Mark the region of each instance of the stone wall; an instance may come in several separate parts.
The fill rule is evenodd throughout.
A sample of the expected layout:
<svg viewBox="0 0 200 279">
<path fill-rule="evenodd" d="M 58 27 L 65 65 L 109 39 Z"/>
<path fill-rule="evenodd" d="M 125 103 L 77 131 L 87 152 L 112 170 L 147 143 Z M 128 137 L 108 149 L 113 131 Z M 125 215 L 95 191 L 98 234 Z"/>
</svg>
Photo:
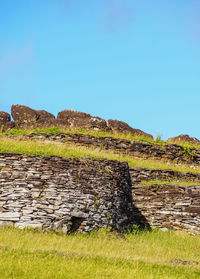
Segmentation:
<svg viewBox="0 0 200 279">
<path fill-rule="evenodd" d="M 164 229 L 169 228 L 188 231 L 196 233 L 200 233 L 200 186 L 179 186 L 165 185 L 163 186 L 147 186 L 149 187 L 136 186 L 132 188 L 133 203 L 138 209 L 142 215 L 144 215 L 148 222 L 152 226 L 157 226 Z"/>
<path fill-rule="evenodd" d="M 7 154 L 0 154 L 0 225 L 12 224 L 16 227 L 22 228 L 27 227 L 38 227 L 44 229 L 57 229 L 66 232 L 71 232 L 76 230 L 83 231 L 88 231 L 108 226 L 119 229 L 128 227 L 136 222 L 133 215 L 133 207 L 131 193 L 131 183 L 127 163 L 121 163 L 116 161 L 83 159 L 67 159 L 55 156 L 33 156 L 5 153 Z"/>
<path fill-rule="evenodd" d="M 32 133 L 32 134 L 24 136 L 25 138 L 32 139 L 36 139 L 48 141 L 55 141 L 65 143 L 66 141 L 78 144 L 87 146 L 91 146 L 102 149 L 111 150 L 118 152 L 122 152 L 129 155 L 141 158 L 142 157 L 147 159 L 150 158 L 161 160 L 173 161 L 177 163 L 179 162 L 193 164 L 200 164 L 200 149 L 193 149 L 195 148 L 186 149 L 180 145 L 172 144 L 168 144 L 162 145 L 145 142 L 134 141 L 128 140 L 109 137 L 95 137 L 90 135 L 78 134 L 52 134 L 36 133 Z"/>
<path fill-rule="evenodd" d="M 193 173 L 189 172 L 185 173 L 184 172 L 174 171 L 170 169 L 149 169 L 145 168 L 135 167 L 136 168 L 131 168 L 129 169 L 132 182 L 133 185 L 139 184 L 143 181 L 155 180 L 180 181 L 186 181 L 191 182 L 189 181 L 195 182 L 199 182 L 200 185 L 200 173 Z"/>
<path fill-rule="evenodd" d="M 61 230 L 65 232 L 82 231 L 86 232 L 91 230 L 109 226 L 117 229 L 128 228 L 134 224 L 142 226 L 157 226 L 163 228 L 169 228 L 178 229 L 200 233 L 200 186 L 177 186 L 167 185 L 147 186 L 145 187 L 133 185 L 131 190 L 131 184 L 128 164 L 120 162 L 100 159 L 98 160 L 92 160 L 88 158 L 76 159 L 75 158 L 67 159 L 55 156 L 33 156 L 5 153 L 0 155 L 0 225 L 4 225 L 11 224 L 18 228 L 31 227 L 38 227 L 44 229 L 52 229 Z M 139 179 L 139 175 L 142 175 L 141 169 L 131 169 L 130 172 L 132 177 Z M 151 170 L 142 169 L 144 175 L 150 171 L 150 175 L 159 170 Z"/>
</svg>

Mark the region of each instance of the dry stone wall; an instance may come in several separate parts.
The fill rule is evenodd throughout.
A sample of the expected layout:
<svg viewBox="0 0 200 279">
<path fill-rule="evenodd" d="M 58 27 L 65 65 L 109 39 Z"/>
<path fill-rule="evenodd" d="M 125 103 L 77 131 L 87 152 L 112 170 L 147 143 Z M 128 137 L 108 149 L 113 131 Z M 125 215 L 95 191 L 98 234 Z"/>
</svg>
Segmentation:
<svg viewBox="0 0 200 279">
<path fill-rule="evenodd" d="M 186 150 L 185 148 L 179 145 L 173 144 L 167 144 L 163 146 L 162 145 L 145 142 L 134 141 L 121 139 L 117 138 L 107 137 L 97 137 L 89 135 L 79 134 L 68 134 L 70 133 L 62 134 L 56 134 L 32 133 L 32 134 L 24 136 L 25 138 L 32 139 L 36 139 L 48 141 L 53 141 L 65 143 L 66 141 L 78 144 L 87 146 L 91 146 L 102 149 L 111 150 L 118 152 L 122 152 L 133 156 L 141 158 L 153 158 L 161 160 L 165 160 L 177 162 L 181 162 L 193 164 L 200 164 L 200 149 L 196 149 L 192 148 Z"/>
<path fill-rule="evenodd" d="M 176 171 L 174 171 L 170 169 L 149 169 L 145 168 L 135 167 L 136 168 L 131 168 L 129 169 L 132 182 L 133 185 L 139 184 L 143 181 L 156 180 L 160 180 L 175 181 L 173 180 L 182 181 L 188 181 L 188 182 L 192 181 L 199 182 L 200 185 L 200 173 L 193 173 L 187 172 L 187 173 Z"/>
<path fill-rule="evenodd" d="M 0 225 L 4 225 L 11 224 L 18 228 L 31 227 L 38 227 L 44 229 L 55 229 L 70 232 L 77 230 L 86 232 L 95 229 L 108 226 L 118 229 L 127 228 L 136 223 L 136 219 L 134 219 L 131 191 L 131 183 L 127 164 L 115 161 L 83 159 L 67 159 L 55 156 L 33 156 L 5 153 L 0 155 Z"/>
<path fill-rule="evenodd" d="M 137 207 L 141 214 L 143 214 L 151 226 L 157 226 L 164 229 L 173 229 L 184 230 L 196 233 L 200 233 L 200 186 L 186 186 L 159 185 L 155 186 L 147 186 L 149 187 L 136 186 L 132 188 L 133 204 Z"/>
<path fill-rule="evenodd" d="M 54 156 L 32 156 L 17 154 L 0 154 L 0 225 L 12 224 L 17 227 L 40 227 L 44 229 L 57 229 L 65 232 L 80 231 L 88 231 L 108 226 L 119 229 L 128 228 L 133 224 L 144 226 L 157 226 L 164 229 L 169 228 L 178 229 L 200 233 L 200 186 L 174 186 L 170 185 L 142 186 L 137 186 L 142 180 L 159 179 L 179 179 L 200 181 L 200 174 L 175 172 L 171 170 L 151 170 L 143 168 L 129 168 L 127 164 L 115 161 L 101 160 L 93 160 L 88 158 L 78 159 L 67 159 Z M 31 134 L 24 137 L 35 140 L 55 141 L 62 143 L 66 143 L 66 135 L 69 142 L 88 145 L 125 152 L 127 147 L 129 152 L 139 146 L 139 150 L 155 148 L 154 145 L 110 138 L 98 138 L 86 135 L 72 134 Z M 171 145 L 171 157 L 175 155 L 181 147 L 176 145 Z M 131 178 L 133 185 L 131 194 Z"/>
<path fill-rule="evenodd" d="M 97 160 L 92 160 L 88 158 L 76 159 L 68 159 L 55 156 L 34 156 L 4 153 L 0 155 L 0 226 L 11 224 L 18 228 L 31 227 L 38 227 L 44 230 L 49 229 L 54 229 L 66 232 L 81 231 L 87 232 L 93 229 L 110 226 L 117 229 L 129 228 L 134 224 L 142 226 L 157 226 L 161 228 L 167 228 L 178 229 L 200 233 L 200 186 L 183 186 L 161 185 L 142 187 L 135 184 L 131 187 L 130 173 L 132 178 L 140 179 L 142 174 L 141 169 L 131 169 L 129 175 L 129 168 L 127 163 L 122 163 L 115 161 L 110 161 L 101 159 Z M 147 170 L 143 168 L 143 175 L 147 174 Z M 150 171 L 149 175 L 153 175 Z"/>
</svg>

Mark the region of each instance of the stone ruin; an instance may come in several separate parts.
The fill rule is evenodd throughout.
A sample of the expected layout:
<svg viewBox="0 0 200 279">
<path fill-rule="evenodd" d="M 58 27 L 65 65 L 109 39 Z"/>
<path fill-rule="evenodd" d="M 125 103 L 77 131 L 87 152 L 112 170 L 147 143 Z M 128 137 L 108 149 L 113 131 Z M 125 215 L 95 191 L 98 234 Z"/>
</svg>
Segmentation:
<svg viewBox="0 0 200 279">
<path fill-rule="evenodd" d="M 26 106 L 20 105 L 12 105 L 11 110 L 11 114 L 14 121 L 12 121 L 10 116 L 7 112 L 0 111 L 0 127 L 3 127 L 4 131 L 9 130 L 13 128 L 22 129 L 27 129 L 44 128 L 57 127 L 61 129 L 84 129 L 90 131 L 102 131 L 114 133 L 132 134 L 134 136 L 144 136 L 153 140 L 153 136 L 142 131 L 131 127 L 127 123 L 120 121 L 111 119 L 107 121 L 99 117 L 93 116 L 89 114 L 81 112 L 70 110 L 64 110 L 58 113 L 57 118 L 52 114 L 44 110 L 35 110 Z"/>
<path fill-rule="evenodd" d="M 135 215 L 132 201 L 131 186 L 128 164 L 115 161 L 103 160 L 104 159 L 94 160 L 85 158 L 81 159 L 74 158 L 68 159 L 55 156 L 31 156 L 19 154 L 6 154 L 0 154 L 0 226 L 9 225 L 20 228 L 30 227 L 35 228 L 40 228 L 44 230 L 59 230 L 65 232 L 70 232 L 79 231 L 86 232 L 104 227 L 108 227 L 119 230 L 131 228 L 132 224 L 141 223 L 142 219 Z"/>
<path fill-rule="evenodd" d="M 93 160 L 89 158 L 75 159 L 67 159 L 55 156 L 31 156 L 19 154 L 11 154 L 5 153 L 0 155 L 0 226 L 9 225 L 21 228 L 28 227 L 60 230 L 66 232 L 81 231 L 86 232 L 104 227 L 108 227 L 119 230 L 128 229 L 137 224 L 142 227 L 157 226 L 164 229 L 177 229 L 184 230 L 194 233 L 200 233 L 200 186 L 196 185 L 186 186 L 162 185 L 142 186 L 141 182 L 145 180 L 157 179 L 183 179 L 200 182 L 200 174 L 176 172 L 171 170 L 151 170 L 143 168 L 129 168 L 127 164 L 108 160 Z M 120 133 L 128 133 L 134 135 L 142 135 L 152 139 L 153 137 L 139 130 L 131 128 L 128 124 L 115 120 L 106 121 L 98 117 L 94 117 L 88 114 L 69 110 L 65 110 L 59 113 L 57 119 L 53 115 L 43 110 L 37 111 L 24 106 L 12 105 L 12 112 L 13 121 L 8 113 L 0 111 L 0 123 L 1 129 L 8 130 L 14 128 L 46 128 L 56 126 L 62 129 L 72 129 L 82 128 L 89 131 L 96 130 Z M 67 141 L 83 145 L 103 146 L 104 149 L 118 150 L 120 152 L 127 152 L 133 156 L 137 156 L 145 158 L 156 158 L 169 161 L 189 163 L 198 166 L 200 162 L 200 149 L 190 148 L 191 157 L 186 156 L 183 146 L 175 144 L 166 144 L 164 149 L 158 144 L 120 139 L 108 137 L 97 137 L 80 134 L 49 134 L 33 133 L 22 137 L 30 139 L 53 141 L 63 143 Z M 169 141 L 174 142 L 188 141 L 198 145 L 198 140 L 187 135 L 182 135 Z"/>
</svg>

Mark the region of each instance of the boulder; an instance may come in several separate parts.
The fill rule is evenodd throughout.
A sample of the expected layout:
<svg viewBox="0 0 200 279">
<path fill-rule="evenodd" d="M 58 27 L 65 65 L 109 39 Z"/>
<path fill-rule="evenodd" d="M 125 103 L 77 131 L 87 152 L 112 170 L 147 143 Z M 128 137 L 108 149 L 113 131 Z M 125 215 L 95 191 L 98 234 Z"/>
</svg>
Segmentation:
<svg viewBox="0 0 200 279">
<path fill-rule="evenodd" d="M 38 120 L 48 120 L 46 121 L 51 120 L 55 119 L 55 116 L 52 114 L 44 110 L 38 110 L 37 113 L 39 116 Z"/>
<path fill-rule="evenodd" d="M 11 121 L 11 119 L 10 114 L 6 113 L 8 112 L 0 111 L 0 126 L 4 125 L 9 122 Z"/>
<path fill-rule="evenodd" d="M 145 137 L 153 140 L 153 136 L 138 129 L 135 129 L 130 126 L 126 123 L 125 122 L 111 119 L 109 120 L 108 121 L 108 126 L 111 128 L 112 132 L 122 134 L 130 134 L 134 136 L 143 136 Z"/>
<path fill-rule="evenodd" d="M 26 106 L 22 105 L 12 105 L 11 109 L 11 113 L 14 120 L 18 125 L 25 124 L 33 123 L 37 121 L 39 119 L 39 115 L 36 110 L 34 110 Z"/>
<path fill-rule="evenodd" d="M 15 128 L 15 122 L 11 121 L 10 121 L 6 123 L 5 123 L 3 128 L 3 132 L 8 131 L 14 128 Z"/>
<path fill-rule="evenodd" d="M 182 143 L 187 142 L 191 143 L 195 145 L 200 145 L 200 141 L 196 138 L 194 137 L 190 137 L 190 136 L 186 134 L 187 135 L 181 135 L 174 137 L 168 139 L 167 141 L 171 143 L 175 143 L 178 144 Z"/>
<path fill-rule="evenodd" d="M 60 129 L 65 130 L 66 128 L 66 123 L 65 121 L 49 118 L 50 119 L 46 118 L 47 119 L 40 119 L 33 123 L 29 124 L 29 127 L 32 129 L 38 128 L 45 129 L 53 127 L 58 127 Z"/>
<path fill-rule="evenodd" d="M 59 111 L 57 118 L 57 119 L 66 123 L 66 127 L 73 128 L 80 128 L 92 130 L 99 130 L 108 131 L 109 129 L 105 120 L 101 118 L 92 116 L 89 114 L 72 110 L 64 110 L 60 112 Z"/>
</svg>

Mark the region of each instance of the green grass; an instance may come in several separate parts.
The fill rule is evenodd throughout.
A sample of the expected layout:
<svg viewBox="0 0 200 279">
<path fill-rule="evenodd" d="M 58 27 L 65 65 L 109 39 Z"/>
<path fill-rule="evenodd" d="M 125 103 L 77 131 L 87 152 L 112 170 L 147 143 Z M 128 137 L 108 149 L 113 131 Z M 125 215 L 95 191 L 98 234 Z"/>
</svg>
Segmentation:
<svg viewBox="0 0 200 279">
<path fill-rule="evenodd" d="M 102 230 L 88 234 L 81 234 L 69 235 L 50 233 L 41 233 L 28 230 L 22 230 L 7 228 L 0 228 L 0 278 L 5 279 L 9 278 L 32 279 L 88 279 L 110 278 L 111 279 L 131 279 L 135 278 L 140 279 L 153 279 L 186 278 L 191 279 L 196 278 L 200 278 L 200 265 L 176 265 L 171 263 L 171 260 L 175 258 L 188 261 L 192 260 L 200 262 L 200 236 L 191 236 L 184 233 L 166 232 L 162 232 L 157 230 L 140 232 L 136 234 L 126 234 L 128 241 L 121 239 L 116 239 L 112 233 Z"/>
<path fill-rule="evenodd" d="M 9 131 L 3 133 L 2 131 L 1 134 L 14 135 L 26 135 L 32 133 L 53 133 L 58 134 L 56 133 L 61 133 L 76 134 L 74 133 L 80 134 L 89 135 L 97 137 L 109 137 L 122 139 L 129 140 L 134 140 L 148 142 L 152 143 L 156 143 L 159 141 L 156 141 L 152 140 L 147 137 L 143 136 L 134 136 L 130 134 L 121 134 L 108 132 L 98 131 L 90 131 L 83 129 L 69 129 L 63 130 L 56 127 L 50 127 L 52 128 L 44 129 L 38 128 L 31 130 L 17 129 L 13 129 Z"/>
<path fill-rule="evenodd" d="M 42 129 L 38 128 L 30 130 L 18 129 L 13 128 L 13 129 L 6 132 L 1 132 L 1 134 L 10 135 L 26 135 L 32 133 L 52 133 L 56 134 L 65 132 L 63 131 L 65 130 L 62 130 L 57 127 L 53 127 L 46 129 Z"/>
<path fill-rule="evenodd" d="M 26 135 L 32 133 L 55 133 L 53 134 L 64 133 L 75 134 L 75 133 L 94 136 L 97 137 L 109 137 L 122 139 L 129 140 L 133 140 L 147 142 L 160 145 L 165 146 L 165 144 L 175 144 L 170 142 L 162 140 L 158 137 L 154 140 L 144 136 L 134 136 L 131 134 L 123 134 L 107 132 L 99 131 L 90 131 L 83 129 L 61 129 L 57 127 L 51 127 L 46 129 L 38 128 L 30 130 L 19 129 L 15 129 L 15 128 L 11 130 L 6 132 L 2 132 L 2 130 L 0 130 L 0 134 L 22 135 Z M 189 142 L 181 142 L 177 144 L 180 145 L 186 148 L 191 148 L 200 149 L 200 145 L 196 144 L 193 144 Z"/>
<path fill-rule="evenodd" d="M 11 139 L 1 136 L 0 139 L 0 153 L 11 152 L 34 155 L 42 155 L 40 156 L 49 155 L 55 155 L 64 157 L 68 158 L 73 157 L 81 158 L 82 157 L 89 156 L 92 158 L 103 158 L 111 160 L 117 160 L 123 162 L 128 162 L 130 167 L 142 167 L 150 169 L 171 169 L 175 171 L 188 172 L 196 173 L 200 173 L 200 166 L 185 165 L 181 164 L 179 165 L 171 163 L 168 163 L 157 160 L 152 160 L 138 159 L 131 156 L 126 155 L 116 152 L 108 150 L 102 150 L 99 148 L 80 146 L 67 142 L 64 144 L 52 143 L 48 143 L 37 141 L 28 140 L 24 141 L 20 140 L 20 138 L 16 139 Z"/>
<path fill-rule="evenodd" d="M 89 135 L 97 137 L 109 137 L 113 138 L 120 139 L 135 141 L 147 142 L 153 144 L 159 145 L 164 151 L 166 144 L 175 144 L 173 143 L 161 140 L 159 136 L 154 140 L 151 139 L 147 137 L 141 135 L 141 136 L 138 135 L 134 136 L 131 134 L 120 134 L 111 132 L 95 131 L 90 131 L 83 129 L 66 129 L 64 130 L 57 127 L 52 127 L 50 128 L 44 129 L 38 128 L 30 130 L 18 129 L 13 129 L 9 131 L 3 133 L 3 129 L 0 129 L 0 134 L 3 135 L 16 135 L 18 136 L 27 135 L 31 133 L 52 133 L 57 134 L 61 133 L 72 134 L 78 133 L 77 134 Z M 189 142 L 181 142 L 177 144 L 183 147 L 183 154 L 185 158 L 192 159 L 195 152 L 194 148 L 195 149 L 200 149 L 200 145 L 196 145 Z"/>
<path fill-rule="evenodd" d="M 198 144 L 194 144 L 190 142 L 182 141 L 184 142 L 177 143 L 177 145 L 179 145 L 185 147 L 187 149 L 200 149 L 200 145 Z M 176 143 L 173 143 L 166 141 L 166 144 L 174 144 Z"/>
<path fill-rule="evenodd" d="M 149 181 L 142 180 L 139 184 L 140 186 L 144 186 L 161 185 L 178 185 L 185 186 L 196 185 L 200 185 L 200 182 L 191 181 L 179 180 L 160 180 L 156 179 L 158 180 L 147 180 Z"/>
</svg>

